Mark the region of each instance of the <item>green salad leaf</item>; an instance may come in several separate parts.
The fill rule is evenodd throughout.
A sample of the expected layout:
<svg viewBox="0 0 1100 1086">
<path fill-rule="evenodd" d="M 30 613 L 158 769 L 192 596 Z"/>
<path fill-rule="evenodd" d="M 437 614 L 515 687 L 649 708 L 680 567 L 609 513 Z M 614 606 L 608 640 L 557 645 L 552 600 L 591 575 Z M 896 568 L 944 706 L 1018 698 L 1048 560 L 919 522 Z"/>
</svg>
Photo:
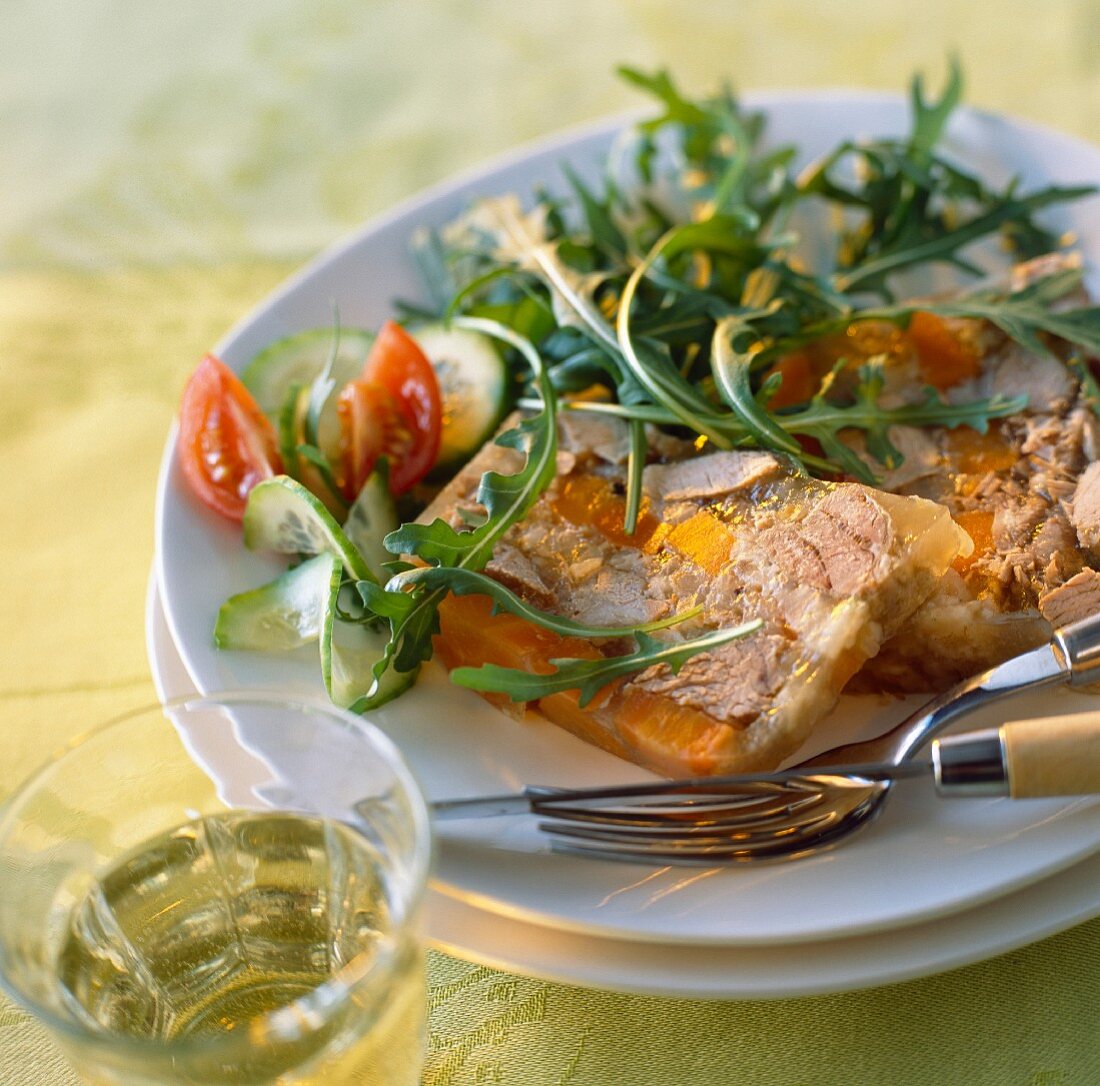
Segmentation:
<svg viewBox="0 0 1100 1086">
<path fill-rule="evenodd" d="M 579 690 L 579 704 L 583 709 L 609 682 L 660 664 L 668 666 L 674 674 L 692 657 L 753 633 L 763 624 L 760 619 L 736 627 L 714 630 L 693 639 L 675 642 L 658 640 L 638 629 L 634 635 L 637 645 L 633 653 L 594 660 L 570 658 L 551 659 L 555 671 L 549 674 L 535 674 L 522 670 L 487 664 L 477 667 L 462 667 L 452 670 L 451 678 L 456 684 L 479 691 L 505 694 L 513 701 L 529 701 L 570 690 Z"/>
</svg>

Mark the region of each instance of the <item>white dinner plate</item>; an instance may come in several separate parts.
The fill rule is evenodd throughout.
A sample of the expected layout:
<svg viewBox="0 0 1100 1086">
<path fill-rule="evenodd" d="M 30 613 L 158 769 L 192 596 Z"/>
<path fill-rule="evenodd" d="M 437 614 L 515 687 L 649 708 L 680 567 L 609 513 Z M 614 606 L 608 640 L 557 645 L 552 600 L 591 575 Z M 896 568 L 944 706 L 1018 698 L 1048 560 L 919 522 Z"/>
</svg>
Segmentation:
<svg viewBox="0 0 1100 1086">
<path fill-rule="evenodd" d="M 701 870 L 650 868 L 549 855 L 545 840 L 523 819 L 468 821 L 442 827 L 438 887 L 459 901 L 521 921 L 578 933 L 662 944 L 744 945 L 813 942 L 899 928 L 966 909 L 1047 877 L 1100 848 L 1100 803 L 1093 801 L 937 800 L 926 783 L 912 782 L 895 790 L 882 817 L 840 848 L 796 863 Z M 230 333 L 215 350 L 238 370 L 261 347 L 286 333 L 329 324 L 334 301 L 346 326 L 377 327 L 392 311 L 393 298 L 414 298 L 420 291 L 407 250 L 415 227 L 445 224 L 476 196 L 529 191 L 537 181 L 560 190 L 559 164 L 566 160 L 591 179 L 620 124 L 616 122 L 558 137 L 419 197 L 373 223 L 308 266 Z M 372 717 L 404 751 L 431 799 L 508 790 L 529 783 L 572 785 L 639 779 L 641 772 L 536 718 L 517 723 L 429 667 L 414 691 Z M 205 511 L 183 487 L 170 438 L 162 468 L 157 509 L 157 577 L 168 625 L 187 671 L 200 691 L 261 687 L 314 696 L 322 690 L 315 652 L 276 657 L 215 651 L 210 633 L 217 608 L 227 596 L 262 583 L 283 568 L 277 560 L 244 551 L 236 527 Z M 1029 184 L 1086 182 L 1100 178 L 1100 151 L 1072 139 L 987 114 L 968 112 L 958 115 L 950 131 L 950 148 L 995 181 L 1020 172 Z M 899 99 L 848 94 L 753 97 L 769 114 L 773 141 L 797 143 L 812 157 L 846 136 L 897 134 L 905 129 L 906 110 Z M 816 749 L 877 731 L 907 711 L 904 702 L 847 698 L 815 732 Z M 1059 225 L 1075 230 L 1093 267 L 1100 265 L 1100 201 L 1094 198 L 1065 212 Z M 1095 707 L 1095 699 L 1061 693 L 1013 702 L 1013 716 L 1049 714 L 1054 696 L 1062 712 Z"/>
<path fill-rule="evenodd" d="M 868 987 L 927 975 L 991 957 L 1076 925 L 1100 912 L 1100 853 L 1060 873 L 985 905 L 895 931 L 809 943 L 727 947 L 645 943 L 581 934 L 501 916 L 498 912 L 457 900 L 433 881 L 426 896 L 426 930 L 432 946 L 478 963 L 543 979 L 638 994 L 708 998 L 759 999 L 803 996 Z M 172 641 L 151 577 L 146 620 L 147 647 L 157 691 L 163 701 L 186 696 L 196 691 Z"/>
</svg>

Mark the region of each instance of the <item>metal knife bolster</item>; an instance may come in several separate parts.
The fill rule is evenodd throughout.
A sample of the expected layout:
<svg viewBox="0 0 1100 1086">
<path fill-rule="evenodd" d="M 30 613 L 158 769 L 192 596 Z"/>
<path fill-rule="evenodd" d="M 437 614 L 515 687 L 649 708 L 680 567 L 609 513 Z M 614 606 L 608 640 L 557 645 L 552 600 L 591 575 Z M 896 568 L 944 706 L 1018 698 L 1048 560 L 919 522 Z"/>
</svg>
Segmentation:
<svg viewBox="0 0 1100 1086">
<path fill-rule="evenodd" d="M 944 794 L 960 796 L 1003 796 L 1009 794 L 1010 788 L 1003 732 L 1002 728 L 990 728 L 935 740 L 932 745 L 932 766 L 937 790 Z"/>
<path fill-rule="evenodd" d="M 1051 644 L 1067 674 L 1069 686 L 1084 686 L 1100 683 L 1100 615 L 1094 615 L 1055 630 Z"/>
</svg>

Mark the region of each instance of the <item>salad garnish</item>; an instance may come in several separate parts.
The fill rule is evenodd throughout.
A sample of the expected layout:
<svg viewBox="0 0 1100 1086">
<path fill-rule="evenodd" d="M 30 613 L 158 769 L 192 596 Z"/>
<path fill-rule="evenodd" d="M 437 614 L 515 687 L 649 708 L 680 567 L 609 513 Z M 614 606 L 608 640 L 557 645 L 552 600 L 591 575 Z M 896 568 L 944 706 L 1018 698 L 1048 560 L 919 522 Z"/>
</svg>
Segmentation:
<svg viewBox="0 0 1100 1086">
<path fill-rule="evenodd" d="M 649 426 L 694 438 L 699 448 L 772 450 L 809 474 L 872 483 L 903 460 L 889 433 L 894 426 L 986 428 L 1027 406 L 1021 396 L 945 395 L 935 380 L 904 403 L 885 394 L 889 351 L 853 358 L 842 350 L 823 378 L 798 367 L 803 348 L 872 324 L 920 331 L 933 355 L 951 319 L 981 318 L 1035 354 L 1052 353 L 1087 373 L 1086 355 L 1100 355 L 1100 306 L 1078 303 L 1083 271 L 1069 260 L 1029 283 L 988 279 L 951 296 L 910 301 L 914 273 L 939 265 L 965 277 L 987 277 L 982 245 L 996 239 L 1014 260 L 1055 252 L 1067 241 L 1037 213 L 1094 192 L 1092 187 L 1052 185 L 1024 192 L 1018 180 L 998 187 L 969 172 L 940 146 L 962 92 L 962 73 L 954 63 L 941 96 L 929 97 L 919 76 L 911 83 L 911 129 L 905 138 L 848 141 L 799 171 L 796 147 L 762 148 L 765 117 L 743 108 L 731 91 L 692 101 L 666 74 L 620 69 L 623 78 L 658 99 L 662 112 L 621 136 L 598 183 L 564 169 L 571 199 L 540 191 L 527 211 L 515 196 L 482 201 L 444 231 L 421 230 L 414 246 L 430 302 L 401 307 L 407 330 L 390 321 L 378 334 L 338 329 L 323 342 L 316 331 L 275 344 L 232 382 L 208 359 L 187 389 L 180 447 L 188 481 L 204 501 L 247 526 L 245 543 L 295 554 L 303 572 L 228 600 L 217 623 L 221 647 L 278 649 L 317 635 L 329 694 L 357 712 L 374 708 L 405 690 L 431 652 L 440 604 L 449 593 L 486 595 L 493 605 L 564 636 L 634 641 L 634 651 L 597 660 L 557 659 L 550 675 L 488 665 L 452 671 L 454 682 L 526 702 L 564 689 L 579 690 L 582 707 L 614 679 L 661 663 L 675 670 L 691 656 L 753 632 L 759 622 L 690 637 L 656 632 L 698 617 L 694 609 L 634 627 L 591 627 L 538 609 L 483 573 L 502 537 L 524 517 L 555 477 L 559 411 L 605 413 L 629 423 L 623 531 L 630 535 L 639 521 Z M 524 414 L 495 441 L 523 455 L 519 471 L 483 474 L 472 519 L 464 526 L 413 521 L 443 440 L 449 472 L 478 449 L 510 405 Z M 838 221 L 835 246 L 826 254 L 805 252 L 800 222 L 824 207 Z M 256 611 L 276 607 L 280 639 L 267 646 Z M 447 370 L 437 355 L 446 349 L 462 357 Z"/>
</svg>

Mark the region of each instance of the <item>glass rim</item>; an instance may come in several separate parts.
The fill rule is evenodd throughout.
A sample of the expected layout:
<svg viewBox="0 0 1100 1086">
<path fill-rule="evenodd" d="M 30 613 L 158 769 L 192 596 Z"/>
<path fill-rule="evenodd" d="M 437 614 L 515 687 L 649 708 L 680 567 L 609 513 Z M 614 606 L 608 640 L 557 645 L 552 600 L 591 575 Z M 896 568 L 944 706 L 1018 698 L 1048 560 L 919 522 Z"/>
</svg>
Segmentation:
<svg viewBox="0 0 1100 1086">
<path fill-rule="evenodd" d="M 218 1050 L 291 1041 L 302 1035 L 289 1028 L 318 1015 L 326 1024 L 354 993 L 370 981 L 391 976 L 401 962 L 393 945 L 357 954 L 315 988 L 284 1005 L 247 1019 L 248 1029 L 165 1040 L 89 1027 L 73 1017 L 66 1017 L 16 988 L 7 975 L 4 955 L 0 952 L 0 990 L 50 1029 L 78 1041 L 146 1057 L 209 1054 Z M 378 726 L 328 701 L 306 695 L 291 695 L 269 690 L 226 690 L 186 695 L 130 709 L 86 729 L 59 746 L 14 788 L 0 806 L 0 849 L 6 837 L 16 809 L 57 765 L 98 737 L 127 722 L 147 714 L 201 704 L 268 703 L 322 713 L 353 732 L 364 732 L 378 745 L 410 801 L 413 816 L 412 889 L 398 928 L 404 928 L 417 912 L 425 897 L 433 850 L 430 815 L 424 794 L 396 744 Z"/>
</svg>

